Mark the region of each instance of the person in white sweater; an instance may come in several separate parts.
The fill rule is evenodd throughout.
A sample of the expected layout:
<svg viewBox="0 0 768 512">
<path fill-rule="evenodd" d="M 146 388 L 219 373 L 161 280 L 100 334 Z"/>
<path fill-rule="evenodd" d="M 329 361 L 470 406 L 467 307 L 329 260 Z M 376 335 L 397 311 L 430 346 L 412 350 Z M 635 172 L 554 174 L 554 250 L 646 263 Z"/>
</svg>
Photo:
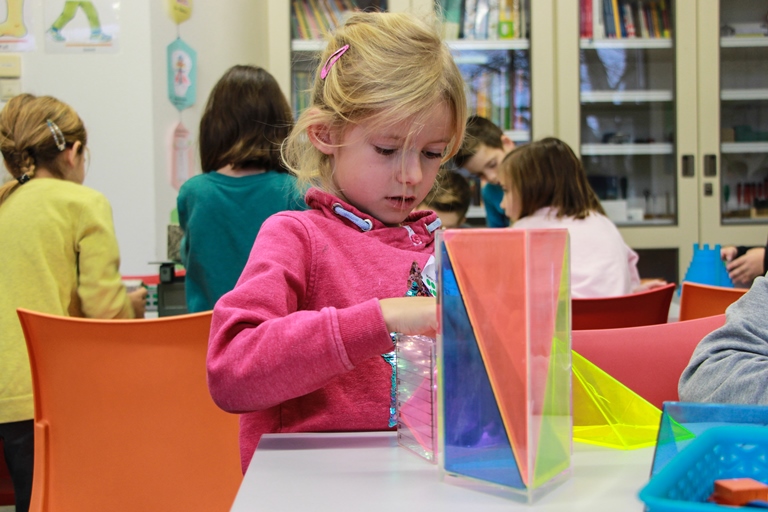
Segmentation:
<svg viewBox="0 0 768 512">
<path fill-rule="evenodd" d="M 579 298 L 620 296 L 666 284 L 659 280 L 652 280 L 641 285 L 637 264 L 639 257 L 624 241 L 616 226 L 607 218 L 596 194 L 589 184 L 581 161 L 567 144 L 559 139 L 550 137 L 516 148 L 505 157 L 501 165 L 500 181 L 504 194 L 502 205 L 514 228 L 565 228 L 569 231 L 571 267 L 571 297 Z"/>
</svg>

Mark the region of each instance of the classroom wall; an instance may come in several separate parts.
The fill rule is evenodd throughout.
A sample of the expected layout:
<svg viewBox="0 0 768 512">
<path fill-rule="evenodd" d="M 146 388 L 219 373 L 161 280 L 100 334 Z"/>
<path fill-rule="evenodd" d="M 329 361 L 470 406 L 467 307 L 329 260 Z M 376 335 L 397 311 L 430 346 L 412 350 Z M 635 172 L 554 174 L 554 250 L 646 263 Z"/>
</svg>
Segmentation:
<svg viewBox="0 0 768 512">
<path fill-rule="evenodd" d="M 164 259 L 167 252 L 167 226 L 171 212 L 176 206 L 177 191 L 171 187 L 168 170 L 170 161 L 169 147 L 173 131 L 180 120 L 191 133 L 196 144 L 200 119 L 209 93 L 222 74 L 231 66 L 237 64 L 254 64 L 270 69 L 266 60 L 268 40 L 266 8 L 261 3 L 250 0 L 227 0 L 227 2 L 195 2 L 193 16 L 179 27 L 181 38 L 197 51 L 198 63 L 198 99 L 194 106 L 179 113 L 167 98 L 166 69 L 166 47 L 176 38 L 176 27 L 164 13 L 164 2 L 151 2 L 152 64 L 152 95 L 155 108 L 153 115 L 153 129 L 156 135 L 153 154 L 155 198 L 154 208 L 157 213 L 157 227 L 154 243 L 158 249 L 158 257 Z M 198 145 L 195 145 L 196 172 L 200 172 Z"/>
<path fill-rule="evenodd" d="M 156 272 L 158 267 L 150 262 L 165 260 L 166 253 L 166 229 L 178 193 L 170 184 L 168 176 L 170 134 L 180 119 L 196 138 L 200 116 L 210 89 L 227 68 L 238 63 L 249 63 L 269 67 L 266 58 L 268 45 L 266 8 L 262 3 L 249 0 L 229 0 L 225 2 L 195 2 L 192 17 L 178 28 L 182 37 L 198 54 L 197 104 L 179 114 L 167 98 L 166 71 L 166 47 L 177 37 L 177 28 L 166 14 L 164 0 L 133 0 L 120 3 L 120 51 L 114 54 L 46 54 L 44 48 L 43 6 L 41 1 L 27 0 L 24 8 L 32 10 L 33 23 L 30 28 L 36 39 L 36 50 L 17 54 L 22 58 L 22 92 L 53 95 L 72 105 L 82 117 L 89 132 L 90 163 L 84 184 L 104 193 L 111 203 L 122 260 L 121 269 L 122 274 L 142 274 Z"/>
</svg>

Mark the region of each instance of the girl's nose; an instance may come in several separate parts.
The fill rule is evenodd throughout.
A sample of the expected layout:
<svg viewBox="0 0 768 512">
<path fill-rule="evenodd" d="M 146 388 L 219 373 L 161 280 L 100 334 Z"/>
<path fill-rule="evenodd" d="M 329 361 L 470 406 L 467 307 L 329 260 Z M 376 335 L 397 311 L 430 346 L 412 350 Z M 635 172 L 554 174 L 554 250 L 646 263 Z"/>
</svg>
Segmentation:
<svg viewBox="0 0 768 512">
<path fill-rule="evenodd" d="M 398 174 L 398 181 L 407 185 L 414 185 L 419 183 L 422 181 L 423 177 L 420 154 L 413 154 L 412 152 L 403 160 L 401 170 Z"/>
</svg>

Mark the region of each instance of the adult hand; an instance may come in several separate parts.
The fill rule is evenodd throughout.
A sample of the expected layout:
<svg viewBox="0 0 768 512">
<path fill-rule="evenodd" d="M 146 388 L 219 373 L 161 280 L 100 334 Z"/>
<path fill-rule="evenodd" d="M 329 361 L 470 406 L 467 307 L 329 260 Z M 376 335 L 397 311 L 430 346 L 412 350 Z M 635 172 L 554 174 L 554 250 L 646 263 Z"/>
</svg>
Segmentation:
<svg viewBox="0 0 768 512">
<path fill-rule="evenodd" d="M 147 293 L 147 289 L 143 287 L 140 287 L 132 292 L 128 292 L 128 296 L 134 311 L 136 318 L 144 318 L 145 312 L 146 301 Z"/>
<path fill-rule="evenodd" d="M 667 285 L 666 281 L 662 279 L 643 279 L 639 285 L 632 290 L 632 293 L 638 293 L 661 287 Z"/>
<path fill-rule="evenodd" d="M 750 285 L 753 279 L 765 273 L 764 264 L 765 248 L 753 248 L 748 250 L 745 254 L 726 264 L 726 268 L 732 281 L 736 284 L 743 285 Z"/>
<path fill-rule="evenodd" d="M 431 297 L 404 297 L 400 298 L 379 299 L 379 302 L 387 328 L 391 332 L 396 332 L 408 335 L 423 335 L 435 337 L 438 324 L 436 299 Z"/>
</svg>

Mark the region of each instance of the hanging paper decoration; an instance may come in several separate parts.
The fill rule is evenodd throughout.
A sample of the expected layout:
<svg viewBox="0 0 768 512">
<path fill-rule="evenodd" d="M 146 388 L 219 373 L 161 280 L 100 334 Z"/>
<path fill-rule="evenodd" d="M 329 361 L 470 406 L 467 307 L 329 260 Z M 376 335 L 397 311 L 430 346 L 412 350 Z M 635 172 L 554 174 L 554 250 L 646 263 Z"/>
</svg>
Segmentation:
<svg viewBox="0 0 768 512">
<path fill-rule="evenodd" d="M 178 38 L 168 46 L 167 50 L 168 72 L 168 91 L 169 99 L 179 111 L 183 110 L 190 107 L 195 103 L 196 95 L 197 67 L 197 58 L 196 51 L 179 38 Z"/>
<path fill-rule="evenodd" d="M 194 164 L 194 148 L 191 134 L 187 128 L 179 121 L 173 133 L 171 152 L 171 158 L 170 181 L 172 186 L 178 191 L 182 184 L 191 177 Z"/>
<path fill-rule="evenodd" d="M 169 16 L 177 25 L 186 21 L 191 17 L 193 4 L 193 0 L 166 0 L 166 9 Z"/>
</svg>

